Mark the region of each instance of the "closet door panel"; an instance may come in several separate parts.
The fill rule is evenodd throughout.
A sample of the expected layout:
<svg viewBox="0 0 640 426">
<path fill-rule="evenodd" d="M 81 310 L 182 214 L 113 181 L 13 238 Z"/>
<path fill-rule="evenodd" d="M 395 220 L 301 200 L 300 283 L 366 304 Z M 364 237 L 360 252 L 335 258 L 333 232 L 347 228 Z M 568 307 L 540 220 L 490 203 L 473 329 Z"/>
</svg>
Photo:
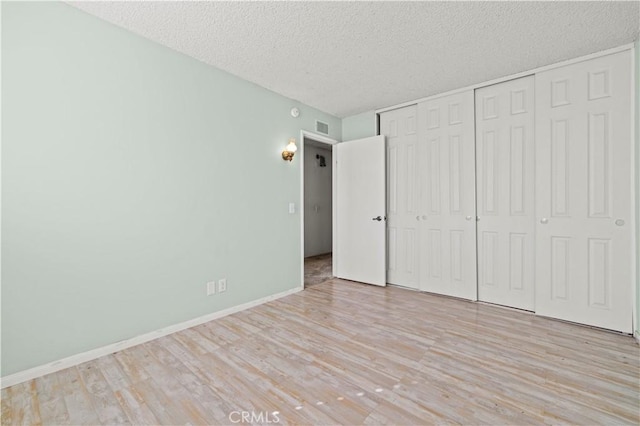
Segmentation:
<svg viewBox="0 0 640 426">
<path fill-rule="evenodd" d="M 416 220 L 419 224 L 420 256 L 419 260 L 420 276 L 420 289 L 429 292 L 476 300 L 475 174 L 473 91 L 463 93 L 424 102 L 418 104 L 418 119 L 420 208 Z"/>
<path fill-rule="evenodd" d="M 527 310 L 534 310 L 535 226 L 534 194 L 535 190 L 534 169 L 535 142 L 534 127 L 534 77 L 530 76 L 478 89 L 475 93 L 476 111 L 477 206 L 478 210 L 478 300 Z"/>
<path fill-rule="evenodd" d="M 625 51 L 536 74 L 537 172 L 537 225 L 536 312 L 543 315 L 625 332 L 631 332 L 633 257 L 632 224 L 633 219 L 631 113 L 631 51 Z"/>
<path fill-rule="evenodd" d="M 405 287 L 418 288 L 418 230 L 415 218 L 418 213 L 417 140 L 417 128 L 416 105 L 403 108 L 383 113 L 380 117 L 380 126 L 381 134 L 385 136 L 387 141 L 387 251 L 388 261 L 387 282 Z"/>
</svg>

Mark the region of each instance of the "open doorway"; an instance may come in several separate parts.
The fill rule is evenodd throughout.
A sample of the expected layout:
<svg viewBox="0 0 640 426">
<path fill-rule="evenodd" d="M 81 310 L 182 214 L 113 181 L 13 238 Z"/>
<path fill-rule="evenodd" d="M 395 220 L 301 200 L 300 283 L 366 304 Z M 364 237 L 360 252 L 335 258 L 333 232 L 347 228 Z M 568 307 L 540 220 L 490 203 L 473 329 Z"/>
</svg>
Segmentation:
<svg viewBox="0 0 640 426">
<path fill-rule="evenodd" d="M 304 134 L 303 139 L 302 155 L 303 185 L 302 191 L 303 207 L 303 246 L 304 268 L 304 286 L 309 287 L 327 281 L 333 277 L 332 258 L 333 240 L 333 165 L 332 142 L 316 135 Z"/>
</svg>

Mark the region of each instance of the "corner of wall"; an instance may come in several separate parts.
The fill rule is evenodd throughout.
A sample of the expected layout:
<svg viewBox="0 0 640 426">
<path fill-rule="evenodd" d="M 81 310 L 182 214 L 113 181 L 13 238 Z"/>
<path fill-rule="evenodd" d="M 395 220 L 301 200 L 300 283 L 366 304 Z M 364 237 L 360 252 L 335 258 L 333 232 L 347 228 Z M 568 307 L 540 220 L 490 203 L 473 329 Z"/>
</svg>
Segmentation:
<svg viewBox="0 0 640 426">
<path fill-rule="evenodd" d="M 375 136 L 377 132 L 376 113 L 372 110 L 346 117 L 342 119 L 342 139 L 343 141 Z"/>
</svg>

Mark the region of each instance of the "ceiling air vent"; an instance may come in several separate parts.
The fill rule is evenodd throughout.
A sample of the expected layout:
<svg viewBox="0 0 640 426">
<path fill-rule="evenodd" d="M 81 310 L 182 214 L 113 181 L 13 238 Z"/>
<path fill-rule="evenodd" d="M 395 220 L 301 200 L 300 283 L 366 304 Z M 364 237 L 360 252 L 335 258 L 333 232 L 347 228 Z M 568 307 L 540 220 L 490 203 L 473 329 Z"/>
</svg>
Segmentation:
<svg viewBox="0 0 640 426">
<path fill-rule="evenodd" d="M 323 134 L 328 135 L 329 133 L 329 125 L 326 123 L 316 120 L 316 131 Z"/>
</svg>

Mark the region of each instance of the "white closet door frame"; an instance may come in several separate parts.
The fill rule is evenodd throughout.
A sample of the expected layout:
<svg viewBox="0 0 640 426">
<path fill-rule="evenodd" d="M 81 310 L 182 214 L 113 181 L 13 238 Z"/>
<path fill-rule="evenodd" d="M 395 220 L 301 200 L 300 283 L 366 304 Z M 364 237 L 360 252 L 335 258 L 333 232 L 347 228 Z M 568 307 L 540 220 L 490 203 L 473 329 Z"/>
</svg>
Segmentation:
<svg viewBox="0 0 640 426">
<path fill-rule="evenodd" d="M 378 119 L 376 133 L 380 135 L 380 127 L 379 118 L 382 113 L 407 106 L 426 101 L 430 101 L 471 90 L 476 89 L 530 75 L 539 73 L 605 56 L 623 52 L 630 51 L 633 59 L 630 67 L 631 75 L 635 74 L 635 62 L 640 59 L 636 58 L 635 43 L 628 43 L 623 45 L 591 54 L 513 74 L 435 95 L 381 108 L 374 111 Z M 630 291 L 634 301 L 639 297 L 636 287 L 637 278 L 638 248 L 636 238 L 636 229 L 640 225 L 637 221 L 637 210 L 633 215 L 633 219 L 629 225 L 633 236 L 632 246 L 633 264 L 629 271 L 632 281 Z M 636 200 L 639 183 L 632 175 L 632 188 L 630 192 L 630 200 L 635 206 L 639 202 Z M 635 303 L 632 305 L 634 329 L 640 315 Z M 632 98 L 630 108 L 633 119 L 638 120 L 635 102 Z M 637 154 L 636 149 L 633 145 L 631 149 L 630 161 L 635 163 Z M 632 119 L 631 128 L 632 140 L 635 141 L 637 137 L 635 128 L 635 124 Z M 632 93 L 639 89 L 633 78 L 631 82 Z M 636 338 L 640 337 L 640 330 L 636 330 Z M 635 164 L 633 166 L 635 171 Z"/>
<path fill-rule="evenodd" d="M 378 116 L 382 113 L 418 103 L 433 100 L 468 91 L 477 89 L 531 75 L 569 65 L 629 50 L 633 52 L 635 48 L 635 43 L 628 43 L 620 46 L 571 59 L 553 64 L 547 65 L 518 73 L 508 75 L 503 77 L 452 90 L 435 95 L 393 105 L 378 109 L 374 111 Z"/>
</svg>

